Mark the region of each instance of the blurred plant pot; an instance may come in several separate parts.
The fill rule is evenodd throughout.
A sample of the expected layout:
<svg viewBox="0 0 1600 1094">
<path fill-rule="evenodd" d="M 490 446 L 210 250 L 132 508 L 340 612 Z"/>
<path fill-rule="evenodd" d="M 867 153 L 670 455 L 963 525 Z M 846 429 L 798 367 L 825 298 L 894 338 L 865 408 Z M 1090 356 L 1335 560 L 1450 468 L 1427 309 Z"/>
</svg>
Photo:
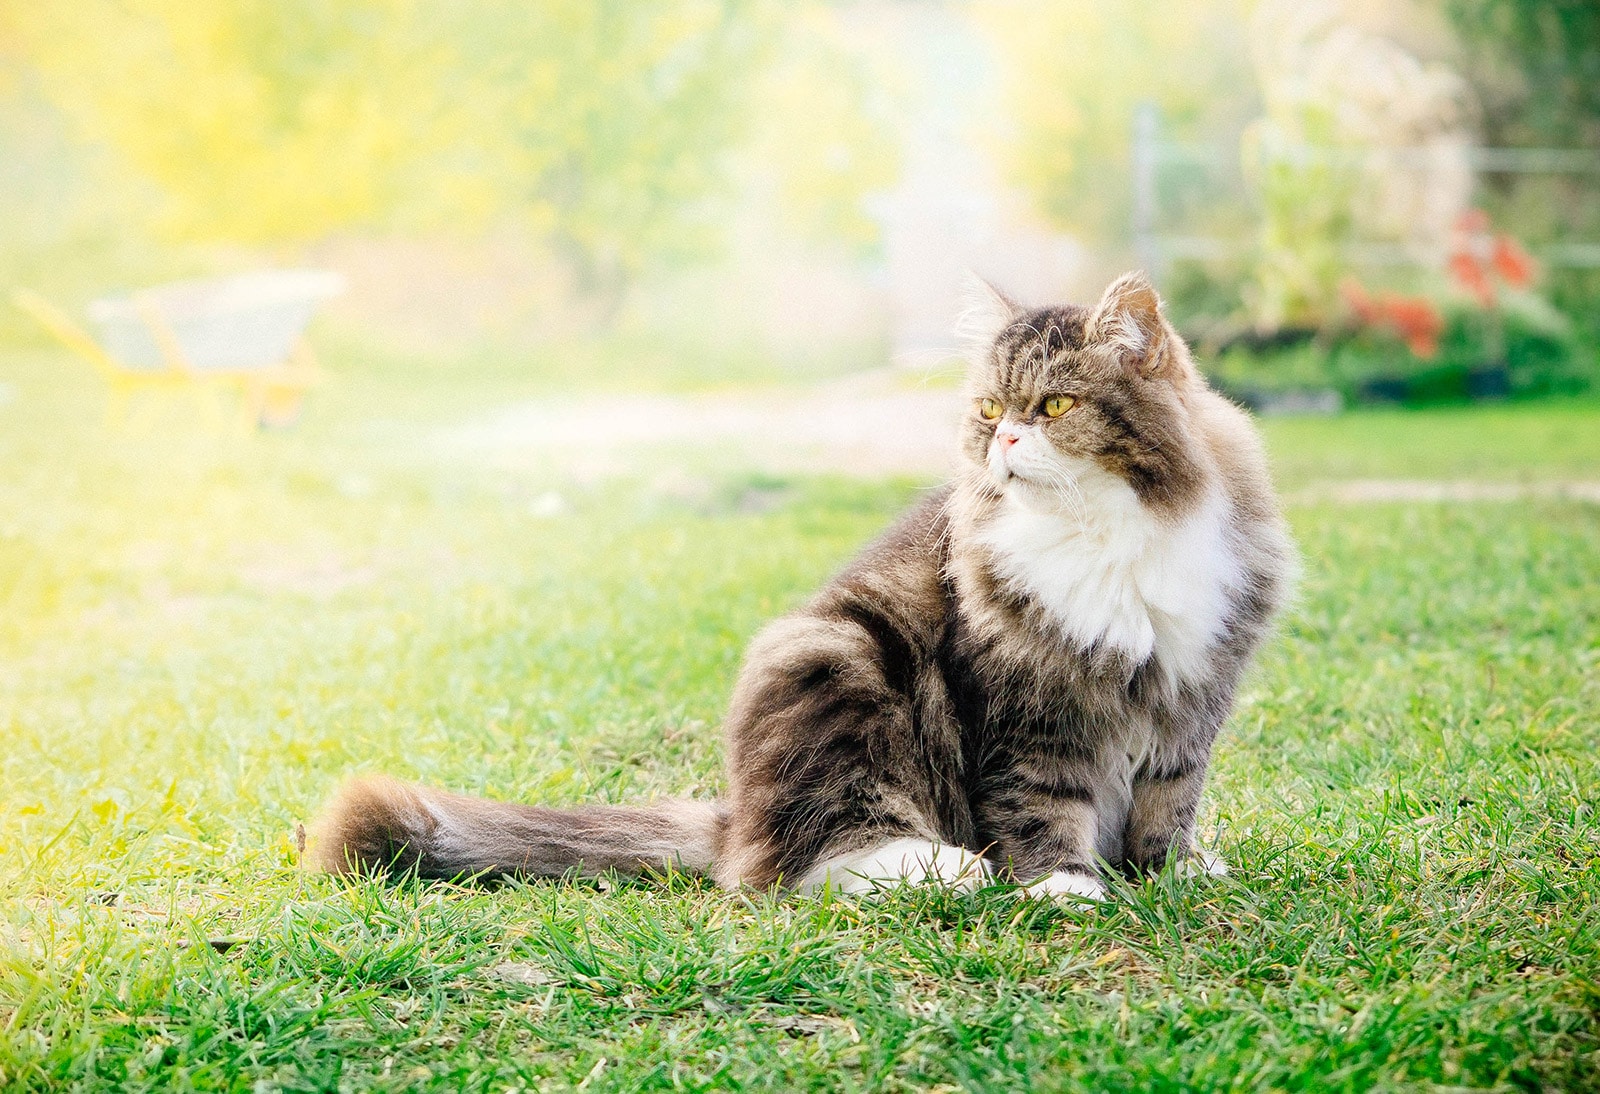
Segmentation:
<svg viewBox="0 0 1600 1094">
<path fill-rule="evenodd" d="M 1468 397 L 1474 400 L 1492 400 L 1508 398 L 1511 393 L 1511 378 L 1509 368 L 1503 364 L 1475 366 L 1467 371 L 1465 379 L 1466 390 Z"/>
<path fill-rule="evenodd" d="M 1409 383 L 1406 378 L 1393 376 L 1379 376 L 1361 380 L 1357 385 L 1357 394 L 1363 401 L 1404 403 L 1409 393 Z"/>
</svg>

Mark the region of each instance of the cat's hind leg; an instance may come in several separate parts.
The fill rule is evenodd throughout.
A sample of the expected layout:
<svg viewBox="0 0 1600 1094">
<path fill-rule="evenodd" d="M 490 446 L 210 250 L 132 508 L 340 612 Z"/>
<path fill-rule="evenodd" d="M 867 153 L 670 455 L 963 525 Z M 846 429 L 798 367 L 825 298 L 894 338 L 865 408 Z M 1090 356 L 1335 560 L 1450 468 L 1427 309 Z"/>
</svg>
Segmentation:
<svg viewBox="0 0 1600 1094">
<path fill-rule="evenodd" d="M 902 881 L 939 880 L 968 887 L 982 883 L 981 857 L 964 847 L 973 831 L 967 804 L 959 789 L 959 730 L 938 702 L 944 683 L 911 631 L 846 585 L 839 604 L 824 604 L 771 626 L 753 642 L 730 710 L 728 726 L 729 826 L 715 876 L 723 885 L 814 889 L 826 883 L 842 891 L 861 891 Z"/>
</svg>

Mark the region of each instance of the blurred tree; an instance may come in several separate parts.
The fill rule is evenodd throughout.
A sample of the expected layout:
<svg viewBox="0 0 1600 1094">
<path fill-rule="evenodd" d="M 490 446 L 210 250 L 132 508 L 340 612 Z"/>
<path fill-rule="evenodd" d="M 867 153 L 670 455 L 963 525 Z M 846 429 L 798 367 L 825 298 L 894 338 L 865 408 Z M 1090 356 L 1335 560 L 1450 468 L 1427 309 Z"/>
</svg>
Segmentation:
<svg viewBox="0 0 1600 1094">
<path fill-rule="evenodd" d="M 726 192 L 728 154 L 748 135 L 747 86 L 769 59 L 782 27 L 779 9 L 762 0 L 682 0 L 645 6 L 624 0 L 549 0 L 535 5 L 515 0 L 480 0 L 463 40 L 472 73 L 468 86 L 477 131 L 490 136 L 473 148 L 510 185 L 509 205 L 546 234 L 571 264 L 583 288 L 613 296 L 648 260 L 698 257 L 715 241 L 717 230 L 712 199 Z"/>
<path fill-rule="evenodd" d="M 1181 5 L 1151 5 L 1128 0 L 973 0 L 972 11 L 1001 58 L 1002 105 L 993 130 L 1002 144 L 1002 159 L 1010 179 L 1032 196 L 1040 211 L 1061 228 L 1101 241 L 1119 241 L 1128 237 L 1131 196 L 1130 157 L 1134 111 L 1141 101 L 1158 105 L 1169 136 L 1187 138 L 1236 131 L 1257 101 L 1252 82 L 1239 77 L 1250 65 L 1242 33 L 1244 0 L 1203 0 Z"/>
<path fill-rule="evenodd" d="M 68 119 L 82 144 L 107 149 L 117 174 L 105 186 L 172 240 L 273 244 L 309 240 L 343 229 L 475 231 L 510 221 L 544 239 L 569 262 L 581 287 L 613 297 L 646 264 L 704 255 L 718 240 L 733 154 L 751 139 L 756 88 L 775 65 L 849 68 L 837 43 L 814 34 L 816 4 L 758 0 L 672 0 L 648 5 L 622 0 L 461 0 L 445 6 L 414 0 L 81 0 L 66 5 L 11 2 L 1 23 L 50 103 Z M 794 162 L 808 178 L 794 190 L 808 217 L 831 203 L 832 228 L 852 238 L 867 229 L 847 213 L 872 173 Z M 830 107 L 799 124 L 849 117 L 858 86 L 843 78 L 823 90 Z M 831 136 L 849 161 L 881 135 L 841 123 Z"/>
<path fill-rule="evenodd" d="M 1449 67 L 1424 63 L 1391 39 L 1348 22 L 1343 6 L 1330 0 L 1261 0 L 1249 25 L 1256 80 L 1262 94 L 1264 112 L 1243 132 L 1242 162 L 1260 213 L 1256 255 L 1242 297 L 1257 329 L 1319 328 L 1342 309 L 1337 285 L 1347 275 L 1353 247 L 1381 241 L 1400 244 L 1420 266 L 1438 266 L 1459 216 L 1469 206 L 1474 180 L 1469 157 L 1471 98 L 1466 83 Z M 1395 150 L 1422 157 L 1420 162 L 1404 159 Z"/>
<path fill-rule="evenodd" d="M 1444 6 L 1466 45 L 1476 55 L 1479 90 L 1484 103 L 1486 133 L 1491 143 L 1593 147 L 1600 144 L 1600 4 L 1593 0 L 1445 0 Z"/>
<path fill-rule="evenodd" d="M 155 187 L 152 216 L 171 237 L 256 243 L 311 238 L 340 225 L 373 222 L 395 204 L 403 165 L 440 147 L 453 97 L 442 94 L 449 52 L 428 40 L 412 0 L 360 0 L 335 6 L 312 0 L 225 0 L 200 5 L 176 0 L 82 0 L 69 4 L 18 5 L 12 17 L 46 96 L 69 119 L 82 142 L 110 150 L 120 167 Z M 125 180 L 108 180 L 107 194 L 127 195 Z"/>
<path fill-rule="evenodd" d="M 879 225 L 865 211 L 861 196 L 890 187 L 900 168 L 900 149 L 881 82 L 869 79 L 844 28 L 840 26 L 829 7 L 817 6 L 793 13 L 786 44 L 754 89 L 755 125 L 745 163 L 749 172 L 770 188 L 787 230 L 805 242 L 842 245 L 859 254 L 871 252 L 879 240 Z"/>
</svg>

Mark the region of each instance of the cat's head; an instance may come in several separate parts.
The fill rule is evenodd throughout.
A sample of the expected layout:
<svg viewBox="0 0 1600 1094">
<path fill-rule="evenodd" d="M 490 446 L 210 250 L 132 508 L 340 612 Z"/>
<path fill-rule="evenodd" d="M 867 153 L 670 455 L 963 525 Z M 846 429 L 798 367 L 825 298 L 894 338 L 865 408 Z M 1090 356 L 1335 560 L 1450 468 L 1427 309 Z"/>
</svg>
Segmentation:
<svg viewBox="0 0 1600 1094">
<path fill-rule="evenodd" d="M 973 478 L 995 493 L 1012 494 L 1035 505 L 1074 504 L 1087 488 L 1111 475 L 1130 486 L 1141 502 L 1158 509 L 1181 508 L 1201 487 L 1187 403 L 1200 382 L 1181 338 L 1162 315 L 1160 299 L 1143 273 L 1130 273 L 1113 282 L 1094 308 L 1070 305 L 1026 309 L 985 283 L 974 280 L 967 309 L 958 328 L 971 361 L 962 428 L 962 454 L 981 473 Z"/>
</svg>

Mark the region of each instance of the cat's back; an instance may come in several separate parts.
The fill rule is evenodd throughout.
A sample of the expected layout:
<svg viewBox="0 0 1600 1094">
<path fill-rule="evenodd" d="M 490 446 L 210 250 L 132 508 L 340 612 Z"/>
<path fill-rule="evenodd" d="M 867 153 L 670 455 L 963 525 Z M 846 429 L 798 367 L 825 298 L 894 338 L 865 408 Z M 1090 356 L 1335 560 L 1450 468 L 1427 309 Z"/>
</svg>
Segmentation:
<svg viewBox="0 0 1600 1094">
<path fill-rule="evenodd" d="M 801 610 L 809 614 L 850 620 L 877 632 L 875 620 L 892 624 L 903 633 L 903 638 L 927 649 L 937 644 L 942 633 L 948 608 L 948 594 L 942 576 L 949 546 L 948 504 L 953 487 L 948 485 L 924 495 L 886 531 L 867 546 Z"/>
<path fill-rule="evenodd" d="M 1289 597 L 1299 561 L 1273 486 L 1266 447 L 1251 415 L 1226 398 L 1207 388 L 1198 391 L 1192 417 L 1200 438 L 1216 468 L 1221 489 L 1229 504 L 1232 548 L 1247 576 L 1245 588 L 1253 632 L 1263 633 L 1268 622 Z"/>
<path fill-rule="evenodd" d="M 1207 387 L 1195 392 L 1192 418 L 1202 443 L 1219 471 L 1223 491 L 1236 510 L 1244 519 L 1272 523 L 1279 521 L 1279 509 L 1272 483 L 1265 446 L 1253 420 L 1247 412 L 1225 397 Z"/>
</svg>

